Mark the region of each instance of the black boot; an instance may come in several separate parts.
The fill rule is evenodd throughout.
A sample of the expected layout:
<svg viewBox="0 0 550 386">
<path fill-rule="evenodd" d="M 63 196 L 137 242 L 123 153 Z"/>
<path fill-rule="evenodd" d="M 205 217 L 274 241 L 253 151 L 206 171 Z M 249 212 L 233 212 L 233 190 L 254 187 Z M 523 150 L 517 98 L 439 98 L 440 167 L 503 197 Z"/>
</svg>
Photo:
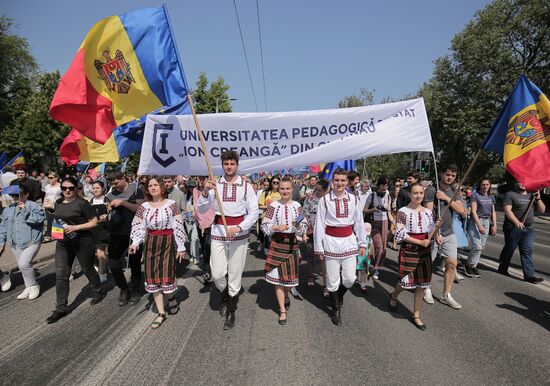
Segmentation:
<svg viewBox="0 0 550 386">
<path fill-rule="evenodd" d="M 227 313 L 228 303 L 229 296 L 228 293 L 228 288 L 226 287 L 221 293 L 221 301 L 219 310 L 219 314 L 223 317 L 225 317 Z"/>
<path fill-rule="evenodd" d="M 339 287 L 338 292 L 338 299 L 340 308 L 342 308 L 343 304 L 343 299 L 345 294 L 348 290 L 345 286 L 341 284 Z"/>
<path fill-rule="evenodd" d="M 331 305 L 332 307 L 332 312 L 331 319 L 334 325 L 341 326 L 342 324 L 340 313 L 339 294 L 338 292 L 329 292 Z"/>
<path fill-rule="evenodd" d="M 229 297 L 227 304 L 227 311 L 226 318 L 225 320 L 223 329 L 225 330 L 229 330 L 233 328 L 235 323 L 235 313 L 238 296 L 239 295 L 231 297 Z"/>
</svg>

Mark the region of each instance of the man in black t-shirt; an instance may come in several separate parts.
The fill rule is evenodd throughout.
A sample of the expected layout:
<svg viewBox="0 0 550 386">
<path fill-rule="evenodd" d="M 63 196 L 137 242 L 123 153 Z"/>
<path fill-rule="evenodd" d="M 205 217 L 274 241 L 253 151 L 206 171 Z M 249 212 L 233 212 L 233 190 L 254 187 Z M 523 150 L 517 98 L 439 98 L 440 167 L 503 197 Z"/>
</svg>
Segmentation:
<svg viewBox="0 0 550 386">
<path fill-rule="evenodd" d="M 28 174 L 25 168 L 17 168 L 16 173 L 17 179 L 11 181 L 10 185 L 16 185 L 25 184 L 29 192 L 29 196 L 28 199 L 36 202 L 42 198 L 42 192 L 41 183 L 35 180 L 28 178 Z"/>
<path fill-rule="evenodd" d="M 504 194 L 503 200 L 505 219 L 503 225 L 503 231 L 505 238 L 505 244 L 500 255 L 500 263 L 498 272 L 506 276 L 511 276 L 508 272 L 510 262 L 515 250 L 519 244 L 519 249 L 523 273 L 524 277 L 524 281 L 536 284 L 544 280 L 539 277 L 535 277 L 535 271 L 532 250 L 535 237 L 535 230 L 533 225 L 534 217 L 534 209 L 531 203 L 531 199 L 535 200 L 534 206 L 538 212 L 544 212 L 546 208 L 540 197 L 540 192 L 528 193 L 523 185 L 518 182 L 514 182 L 515 189 Z"/>
<path fill-rule="evenodd" d="M 109 232 L 109 241 L 108 246 L 109 260 L 109 267 L 114 280 L 116 284 L 120 289 L 119 302 L 119 306 L 123 306 L 127 304 L 134 305 L 138 303 L 140 299 L 142 282 L 141 277 L 141 249 L 135 254 L 128 256 L 129 264 L 131 271 L 131 286 L 129 286 L 124 275 L 123 268 L 121 261 L 125 254 L 129 246 L 132 220 L 137 209 L 144 199 L 144 195 L 141 189 L 138 188 L 136 183 L 128 183 L 123 173 L 117 171 L 109 174 L 108 179 L 112 187 L 111 191 L 107 194 L 107 198 L 111 200 L 109 204 L 110 213 L 108 226 Z"/>
</svg>

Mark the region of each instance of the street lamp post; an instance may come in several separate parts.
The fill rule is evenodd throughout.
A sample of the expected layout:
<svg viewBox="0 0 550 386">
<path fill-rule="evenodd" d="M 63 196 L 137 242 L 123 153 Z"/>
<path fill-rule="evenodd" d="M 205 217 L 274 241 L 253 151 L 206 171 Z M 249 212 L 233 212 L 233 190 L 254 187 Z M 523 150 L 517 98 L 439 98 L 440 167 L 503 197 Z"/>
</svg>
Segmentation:
<svg viewBox="0 0 550 386">
<path fill-rule="evenodd" d="M 219 112 L 219 100 L 222 99 L 226 99 L 224 98 L 218 98 L 214 99 L 216 100 L 216 106 L 215 113 L 218 114 Z M 236 98 L 229 98 L 229 101 L 235 101 L 238 99 Z"/>
</svg>

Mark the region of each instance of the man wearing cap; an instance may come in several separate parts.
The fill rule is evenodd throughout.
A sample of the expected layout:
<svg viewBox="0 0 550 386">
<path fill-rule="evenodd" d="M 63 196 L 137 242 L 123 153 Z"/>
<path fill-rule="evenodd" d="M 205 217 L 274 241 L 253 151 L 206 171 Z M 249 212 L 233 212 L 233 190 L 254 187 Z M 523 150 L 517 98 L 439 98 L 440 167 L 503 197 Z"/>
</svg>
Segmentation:
<svg viewBox="0 0 550 386">
<path fill-rule="evenodd" d="M 202 194 L 197 205 L 199 211 L 205 214 L 213 205 L 216 215 L 211 233 L 211 258 L 210 263 L 212 278 L 217 288 L 221 293 L 220 315 L 225 316 L 224 330 L 233 328 L 235 321 L 235 312 L 241 285 L 242 275 L 245 265 L 250 228 L 254 225 L 258 217 L 258 204 L 255 193 L 251 185 L 236 174 L 238 166 L 239 156 L 235 151 L 227 151 L 221 154 L 221 158 L 224 176 L 217 181 L 206 181 Z M 215 198 L 215 194 L 213 189 L 217 189 L 227 224 L 227 232 L 224 226 L 221 216 L 221 211 Z"/>
</svg>

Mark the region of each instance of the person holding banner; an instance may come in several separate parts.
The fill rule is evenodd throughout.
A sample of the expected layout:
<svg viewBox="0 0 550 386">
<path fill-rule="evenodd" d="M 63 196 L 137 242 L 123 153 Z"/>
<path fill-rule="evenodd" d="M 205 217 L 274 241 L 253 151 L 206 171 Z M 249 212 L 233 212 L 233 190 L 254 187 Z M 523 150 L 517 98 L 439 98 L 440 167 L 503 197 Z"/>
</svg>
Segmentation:
<svg viewBox="0 0 550 386">
<path fill-rule="evenodd" d="M 288 177 L 282 177 L 280 181 L 278 190 L 281 196 L 279 200 L 272 202 L 267 209 L 262 224 L 262 229 L 266 235 L 271 236 L 272 240 L 265 266 L 267 282 L 275 285 L 275 292 L 279 307 L 279 317 L 278 324 L 283 325 L 287 323 L 287 311 L 285 300 L 292 287 L 296 287 L 299 283 L 298 273 L 299 267 L 298 244 L 296 236 L 303 236 L 307 228 L 307 223 L 304 219 L 303 210 L 299 203 L 291 199 L 293 188 L 292 180 Z"/>
<path fill-rule="evenodd" d="M 327 194 L 320 200 L 316 216 L 314 235 L 314 251 L 318 258 L 326 260 L 327 278 L 327 284 L 332 310 L 331 321 L 338 326 L 342 324 L 340 312 L 344 296 L 348 289 L 352 287 L 356 279 L 356 259 L 357 255 L 365 256 L 367 243 L 362 210 L 358 197 L 346 191 L 348 172 L 342 168 L 338 168 L 334 171 L 332 182 L 333 190 Z"/>
<path fill-rule="evenodd" d="M 247 248 L 250 230 L 258 218 L 258 204 L 255 192 L 250 184 L 237 175 L 239 156 L 235 151 L 226 151 L 221 154 L 221 159 L 224 176 L 217 181 L 207 180 L 197 206 L 199 212 L 206 213 L 213 205 L 216 214 L 211 233 L 211 258 L 210 262 L 212 279 L 221 295 L 220 315 L 225 316 L 224 330 L 233 329 L 235 322 L 235 314 L 247 252 Z M 213 189 L 217 189 L 223 208 L 218 207 Z M 223 209 L 227 230 L 221 215 Z"/>
</svg>

